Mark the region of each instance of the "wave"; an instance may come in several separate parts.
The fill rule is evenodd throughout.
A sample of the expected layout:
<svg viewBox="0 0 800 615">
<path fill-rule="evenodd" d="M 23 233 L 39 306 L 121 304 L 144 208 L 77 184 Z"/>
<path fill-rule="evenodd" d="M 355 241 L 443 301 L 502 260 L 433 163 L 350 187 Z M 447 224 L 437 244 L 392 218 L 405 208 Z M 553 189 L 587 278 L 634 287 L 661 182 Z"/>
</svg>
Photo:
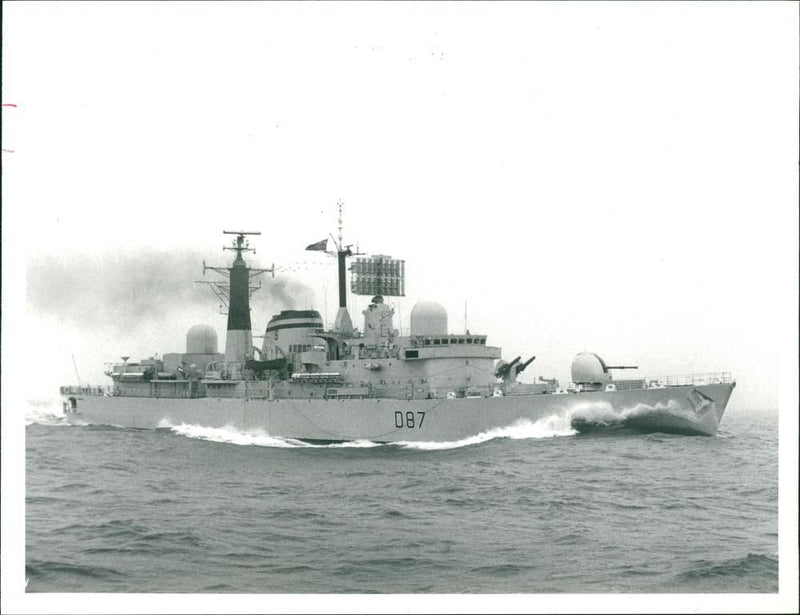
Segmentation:
<svg viewBox="0 0 800 615">
<path fill-rule="evenodd" d="M 368 448 L 383 446 L 395 446 L 408 449 L 427 450 L 443 450 L 475 445 L 496 439 L 536 439 L 575 435 L 578 432 L 571 427 L 568 418 L 557 415 L 552 415 L 534 422 L 526 419 L 522 419 L 507 427 L 493 429 L 461 440 L 445 442 L 418 442 L 402 441 L 387 443 L 381 443 L 368 440 L 359 440 L 321 444 L 271 435 L 263 430 L 242 431 L 231 425 L 218 428 L 183 423 L 176 425 L 164 418 L 158 425 L 158 429 L 167 429 L 178 435 L 194 439 L 243 446 L 255 446 L 281 448 Z"/>
<path fill-rule="evenodd" d="M 60 399 L 41 399 L 39 400 L 27 400 L 25 415 L 26 426 L 34 424 L 51 425 L 67 425 L 66 417 L 63 411 L 62 403 Z"/>
<path fill-rule="evenodd" d="M 767 555 L 748 553 L 746 557 L 717 562 L 702 560 L 697 560 L 692 563 L 691 567 L 677 575 L 679 581 L 698 584 L 710 589 L 716 585 L 731 583 L 738 592 L 747 591 L 763 591 L 765 581 L 773 585 L 775 592 L 778 588 L 778 559 L 776 553 L 774 558 Z"/>
<path fill-rule="evenodd" d="M 639 403 L 632 407 L 616 411 L 609 402 L 587 402 L 574 406 L 570 411 L 570 418 L 610 424 L 619 423 L 634 418 L 656 413 L 662 413 L 689 418 L 695 417 L 695 413 L 684 408 L 674 400 L 670 399 L 667 404 L 657 403 L 653 406 L 643 403 Z"/>
<path fill-rule="evenodd" d="M 83 565 L 72 562 L 31 560 L 26 566 L 26 572 L 29 577 L 49 575 L 71 575 L 81 577 L 105 578 L 110 577 L 120 577 L 124 576 L 122 572 L 108 567 L 102 566 Z"/>
<path fill-rule="evenodd" d="M 581 403 L 570 409 L 569 414 L 571 425 L 581 433 L 610 430 L 630 430 L 647 433 L 695 434 L 699 432 L 693 427 L 698 424 L 698 415 L 693 409 L 684 406 L 671 398 L 667 403 L 658 402 L 654 405 L 639 403 L 629 408 L 616 409 L 608 402 L 602 401 Z"/>
</svg>

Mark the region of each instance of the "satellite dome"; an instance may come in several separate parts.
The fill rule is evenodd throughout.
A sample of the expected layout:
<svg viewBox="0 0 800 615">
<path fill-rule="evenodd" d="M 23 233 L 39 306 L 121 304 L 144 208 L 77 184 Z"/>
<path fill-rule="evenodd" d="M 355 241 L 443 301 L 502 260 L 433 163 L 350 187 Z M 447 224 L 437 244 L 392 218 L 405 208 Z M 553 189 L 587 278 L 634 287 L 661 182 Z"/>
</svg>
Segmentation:
<svg viewBox="0 0 800 615">
<path fill-rule="evenodd" d="M 605 363 L 599 356 L 593 353 L 583 352 L 577 355 L 572 362 L 571 371 L 573 383 L 582 385 L 591 384 L 604 384 L 611 381 L 611 376 Z"/>
<path fill-rule="evenodd" d="M 188 330 L 187 335 L 186 350 L 187 354 L 217 354 L 217 334 L 214 328 L 206 324 L 196 324 Z"/>
<path fill-rule="evenodd" d="M 411 312 L 410 319 L 410 332 L 412 336 L 431 335 L 447 335 L 448 331 L 448 326 L 447 313 L 444 307 L 435 302 L 427 301 L 415 304 Z"/>
</svg>

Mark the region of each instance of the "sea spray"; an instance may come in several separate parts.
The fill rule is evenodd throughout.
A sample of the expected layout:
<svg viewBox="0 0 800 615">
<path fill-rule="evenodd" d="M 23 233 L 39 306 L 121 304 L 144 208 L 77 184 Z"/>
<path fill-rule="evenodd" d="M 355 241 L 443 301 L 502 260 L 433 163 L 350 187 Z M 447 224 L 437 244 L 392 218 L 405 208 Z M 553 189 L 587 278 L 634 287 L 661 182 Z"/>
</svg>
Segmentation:
<svg viewBox="0 0 800 615">
<path fill-rule="evenodd" d="M 674 400 L 670 399 L 666 404 L 658 403 L 652 406 L 644 403 L 638 403 L 633 407 L 617 410 L 607 401 L 587 402 L 576 405 L 569 411 L 569 419 L 574 420 L 584 421 L 598 425 L 618 425 L 630 420 L 648 416 L 663 415 L 691 419 L 695 416 L 693 411 L 683 407 Z"/>
<path fill-rule="evenodd" d="M 36 424 L 55 425 L 67 425 L 66 418 L 63 411 L 62 401 L 56 399 L 44 399 L 40 400 L 27 400 L 25 415 L 26 425 Z"/>
</svg>

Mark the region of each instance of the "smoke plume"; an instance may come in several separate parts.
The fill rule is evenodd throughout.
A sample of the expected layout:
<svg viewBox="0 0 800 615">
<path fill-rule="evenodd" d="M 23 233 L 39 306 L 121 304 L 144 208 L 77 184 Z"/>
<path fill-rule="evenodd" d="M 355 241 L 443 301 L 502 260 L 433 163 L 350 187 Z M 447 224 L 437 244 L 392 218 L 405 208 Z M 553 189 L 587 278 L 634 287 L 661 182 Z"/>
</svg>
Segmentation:
<svg viewBox="0 0 800 615">
<path fill-rule="evenodd" d="M 308 309 L 313 301 L 314 294 L 311 288 L 296 280 L 288 278 L 278 278 L 276 279 L 268 279 L 263 286 L 267 299 L 268 304 L 280 310 L 303 309 Z"/>
<path fill-rule="evenodd" d="M 130 332 L 140 327 L 158 326 L 173 321 L 178 314 L 205 313 L 211 318 L 218 314 L 219 301 L 208 286 L 196 281 L 218 281 L 226 284 L 226 278 L 210 271 L 203 275 L 202 261 L 209 255 L 189 250 L 167 252 L 152 250 L 101 255 L 78 255 L 67 257 L 40 256 L 30 259 L 27 264 L 27 305 L 29 313 L 39 317 L 54 317 L 64 324 L 101 330 Z M 264 274 L 253 281 L 261 281 L 262 289 L 254 294 L 251 304 L 254 309 L 271 309 L 276 312 L 298 306 L 307 309 L 313 299 L 313 291 L 299 281 L 287 278 L 274 279 Z M 254 328 L 262 328 L 260 324 L 254 323 Z"/>
<path fill-rule="evenodd" d="M 194 281 L 202 278 L 202 256 L 192 252 L 171 253 L 151 251 L 93 256 L 81 255 L 64 258 L 49 256 L 30 259 L 27 268 L 27 300 L 28 310 L 38 316 L 56 316 L 66 324 L 104 328 L 111 326 L 130 330 L 144 321 L 161 322 L 173 313 L 202 302 L 212 305 L 208 289 Z"/>
</svg>

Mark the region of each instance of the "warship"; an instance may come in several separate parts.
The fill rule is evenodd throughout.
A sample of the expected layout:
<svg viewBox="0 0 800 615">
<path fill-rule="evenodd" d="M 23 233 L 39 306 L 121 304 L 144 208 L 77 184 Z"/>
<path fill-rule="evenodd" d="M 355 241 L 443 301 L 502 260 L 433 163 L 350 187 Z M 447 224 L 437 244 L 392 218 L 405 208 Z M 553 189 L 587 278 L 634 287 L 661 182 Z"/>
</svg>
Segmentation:
<svg viewBox="0 0 800 615">
<path fill-rule="evenodd" d="M 171 352 L 132 362 L 129 356 L 105 367 L 110 386 L 61 386 L 64 413 L 70 422 L 150 429 L 186 424 L 264 433 L 280 438 L 323 443 L 365 440 L 375 442 L 452 442 L 503 429 L 558 417 L 578 433 L 617 429 L 714 436 L 736 382 L 725 372 L 674 377 L 613 379 L 612 371 L 638 368 L 630 365 L 609 365 L 595 353 L 580 352 L 570 365 L 572 382 L 563 387 L 556 379 L 518 380 L 536 357 L 503 359 L 500 348 L 488 344 L 487 334 L 450 333 L 446 309 L 432 301 L 417 302 L 411 311 L 408 335 L 401 335 L 394 322 L 395 311 L 385 297 L 405 297 L 405 262 L 382 254 L 367 256 L 342 243 L 340 209 L 338 241 L 331 236 L 336 250 L 327 251 L 327 239 L 307 246 L 307 250 L 326 252 L 337 261 L 339 306 L 333 326 L 326 330 L 319 312 L 313 309 L 284 309 L 268 320 L 260 347 L 253 345 L 250 303 L 252 293 L 260 287 L 253 279 L 276 270 L 250 268 L 244 259 L 255 231 L 222 231 L 234 238 L 224 249 L 235 253 L 229 267 L 202 266 L 217 279 L 208 283 L 228 310 L 224 352 L 218 352 L 216 329 L 206 324 L 193 325 L 187 332 L 185 352 Z M 350 270 L 350 292 L 371 297 L 360 332 L 353 324 L 347 306 L 347 275 Z"/>
</svg>

